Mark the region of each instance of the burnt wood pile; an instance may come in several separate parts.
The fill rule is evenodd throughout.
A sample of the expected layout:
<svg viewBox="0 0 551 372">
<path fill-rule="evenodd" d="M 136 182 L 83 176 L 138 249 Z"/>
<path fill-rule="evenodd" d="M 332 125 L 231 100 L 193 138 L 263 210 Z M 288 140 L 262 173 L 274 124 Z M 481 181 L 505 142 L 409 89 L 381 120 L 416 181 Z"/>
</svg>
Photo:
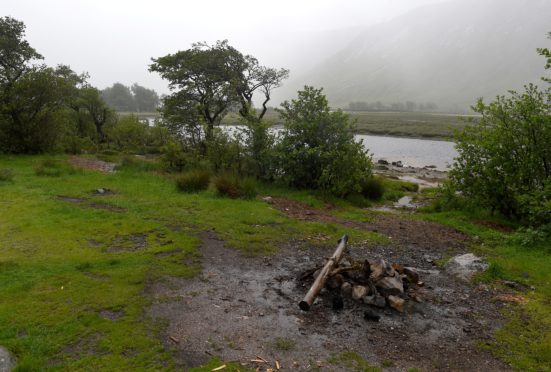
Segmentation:
<svg viewBox="0 0 551 372">
<path fill-rule="evenodd" d="M 337 310 L 343 307 L 343 298 L 350 298 L 354 300 L 376 308 L 390 307 L 400 312 L 404 311 L 406 300 L 420 301 L 415 291 L 424 285 L 416 269 L 398 264 L 390 264 L 383 259 L 367 260 L 369 259 L 355 260 L 346 253 L 346 246 L 349 238 L 345 235 L 339 241 L 337 248 L 332 256 L 324 260 L 323 264 L 318 267 L 306 271 L 298 278 L 302 281 L 314 280 L 308 292 L 299 305 L 302 310 L 308 311 L 318 295 L 324 289 L 333 292 L 333 308 Z M 378 320 L 378 315 L 368 308 L 365 314 L 367 320 Z"/>
</svg>

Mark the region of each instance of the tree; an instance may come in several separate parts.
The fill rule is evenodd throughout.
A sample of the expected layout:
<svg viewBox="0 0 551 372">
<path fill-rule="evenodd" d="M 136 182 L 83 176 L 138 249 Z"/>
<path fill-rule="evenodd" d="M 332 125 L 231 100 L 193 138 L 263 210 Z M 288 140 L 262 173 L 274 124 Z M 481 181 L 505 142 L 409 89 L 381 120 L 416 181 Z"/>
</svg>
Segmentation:
<svg viewBox="0 0 551 372">
<path fill-rule="evenodd" d="M 283 102 L 278 112 L 284 121 L 284 128 L 279 146 L 281 176 L 289 184 L 297 187 L 321 189 L 326 190 L 338 196 L 343 196 L 349 193 L 361 191 L 362 182 L 371 176 L 371 160 L 361 141 L 356 141 L 354 137 L 353 126 L 348 115 L 339 110 L 331 111 L 326 98 L 321 89 L 306 86 L 303 90 L 298 92 L 298 99 Z"/>
<path fill-rule="evenodd" d="M 549 225 L 551 220 L 551 88 L 542 91 L 530 83 L 521 94 L 510 90 L 510 97 L 498 96 L 495 102 L 486 105 L 481 98 L 472 109 L 482 115 L 478 123 L 467 126 L 463 132 L 458 134 L 456 140 L 459 154 L 450 173 L 450 181 L 452 186 L 470 200 L 533 226 Z M 550 52 L 546 49 L 538 49 L 539 53 L 547 58 L 546 68 L 550 68 Z"/>
<path fill-rule="evenodd" d="M 101 93 L 103 99 L 109 107 L 116 111 L 123 112 L 132 112 L 136 110 L 136 104 L 130 88 L 118 82 L 114 83 L 112 87 L 105 88 Z"/>
<path fill-rule="evenodd" d="M 138 112 L 152 112 L 156 110 L 159 104 L 159 96 L 154 90 L 143 87 L 136 83 L 132 85 L 131 89 L 133 96 L 134 102 L 134 106 Z"/>
<path fill-rule="evenodd" d="M 547 48 L 538 48 L 537 50 L 540 55 L 546 58 L 546 62 L 545 67 L 546 71 L 547 69 L 551 70 L 551 50 Z M 547 82 L 551 83 L 551 78 L 545 77 L 541 78 Z M 548 38 L 551 39 L 551 31 L 548 35 Z"/>
<path fill-rule="evenodd" d="M 30 61 L 36 60 L 44 58 L 32 48 L 24 38 L 25 32 L 25 27 L 24 23 L 10 17 L 0 17 L 0 85 L 2 89 L 2 93 L 11 88 L 16 81 L 27 71 L 31 68 Z"/>
<path fill-rule="evenodd" d="M 81 89 L 80 94 L 82 104 L 90 116 L 96 129 L 98 137 L 100 142 L 104 142 L 106 138 L 103 128 L 110 118 L 114 115 L 103 99 L 100 91 L 96 88 L 88 86 Z"/>
<path fill-rule="evenodd" d="M 245 56 L 230 45 L 224 40 L 211 45 L 204 43 L 194 43 L 190 49 L 154 59 L 150 67 L 150 71 L 158 72 L 162 78 L 169 81 L 169 87 L 174 92 L 163 100 L 163 115 L 169 121 L 179 120 L 183 126 L 189 126 L 190 122 L 205 125 L 205 132 L 207 142 L 213 138 L 213 129 L 231 109 L 238 109 L 241 116 L 248 120 L 260 120 L 265 114 L 272 90 L 280 85 L 282 80 L 288 76 L 288 71 L 283 69 L 279 70 L 260 66 L 255 58 L 251 56 Z M 256 117 L 253 107 L 253 94 L 259 90 L 264 95 L 261 113 Z"/>
</svg>

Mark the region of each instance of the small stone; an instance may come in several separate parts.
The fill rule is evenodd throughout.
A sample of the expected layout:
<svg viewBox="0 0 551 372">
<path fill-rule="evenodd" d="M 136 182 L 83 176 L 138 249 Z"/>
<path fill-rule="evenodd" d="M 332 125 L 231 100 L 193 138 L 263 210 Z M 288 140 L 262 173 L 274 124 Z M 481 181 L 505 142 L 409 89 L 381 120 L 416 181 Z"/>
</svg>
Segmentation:
<svg viewBox="0 0 551 372">
<path fill-rule="evenodd" d="M 390 163 L 386 160 L 384 159 L 380 159 L 376 162 L 379 164 L 383 165 L 387 165 Z"/>
<path fill-rule="evenodd" d="M 369 309 L 364 312 L 364 318 L 365 320 L 378 322 L 380 319 L 380 315 L 379 315 L 374 311 L 370 309 Z"/>
<path fill-rule="evenodd" d="M 407 277 L 411 283 L 415 283 L 419 282 L 419 275 L 416 269 L 411 267 L 404 267 L 403 270 L 403 272 Z"/>
<path fill-rule="evenodd" d="M 0 372 L 8 372 L 12 371 L 15 367 L 15 359 L 10 352 L 6 349 L 0 346 Z"/>
<path fill-rule="evenodd" d="M 386 276 L 381 279 L 375 283 L 375 286 L 379 292 L 385 296 L 392 295 L 400 295 L 404 293 L 404 289 L 402 280 L 396 272 L 396 276 Z"/>
<path fill-rule="evenodd" d="M 344 296 L 351 296 L 352 292 L 352 285 L 348 282 L 344 282 L 341 287 L 341 295 Z"/>
<path fill-rule="evenodd" d="M 391 295 L 387 297 L 389 305 L 389 306 L 402 313 L 404 310 L 404 308 L 405 300 L 401 298 L 396 296 Z"/>
<path fill-rule="evenodd" d="M 354 286 L 352 289 L 352 298 L 355 300 L 360 300 L 368 294 L 368 289 L 367 287 L 358 285 L 359 286 Z"/>
<path fill-rule="evenodd" d="M 386 302 L 385 298 L 379 295 L 374 295 L 370 296 L 367 296 L 363 298 L 364 303 L 368 305 L 374 306 L 380 308 L 385 308 L 386 306 Z"/>
<path fill-rule="evenodd" d="M 267 197 L 264 197 L 261 199 L 265 202 L 269 204 L 273 204 L 273 198 L 270 196 L 265 196 Z"/>
</svg>

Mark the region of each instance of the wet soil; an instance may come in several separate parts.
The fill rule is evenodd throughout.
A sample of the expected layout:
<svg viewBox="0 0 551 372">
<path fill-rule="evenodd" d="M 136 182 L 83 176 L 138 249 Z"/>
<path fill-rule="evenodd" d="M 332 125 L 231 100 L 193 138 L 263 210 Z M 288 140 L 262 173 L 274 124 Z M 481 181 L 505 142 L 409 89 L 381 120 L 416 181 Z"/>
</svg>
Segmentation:
<svg viewBox="0 0 551 372">
<path fill-rule="evenodd" d="M 69 160 L 70 164 L 76 167 L 81 168 L 92 170 L 95 170 L 107 173 L 113 173 L 115 170 L 116 164 L 99 160 L 98 159 L 86 158 L 75 156 L 71 156 Z"/>
<path fill-rule="evenodd" d="M 374 365 L 391 360 L 393 365 L 384 370 L 402 371 L 415 367 L 425 370 L 498 371 L 511 369 L 475 344 L 489 339 L 496 328 L 500 326 L 499 309 L 502 303 L 493 299 L 496 294 L 491 288 L 461 282 L 436 265 L 437 260 L 467 251 L 468 238 L 457 231 L 437 224 L 381 214 L 371 224 L 347 221 L 332 216 L 327 212 L 306 209 L 299 212 L 300 203 L 275 199 L 273 205 L 291 217 L 349 224 L 391 236 L 391 244 L 383 245 L 349 242 L 349 252 L 354 258 L 383 259 L 388 261 L 418 268 L 425 286 L 417 292 L 422 302 L 408 302 L 404 314 L 388 309 L 370 308 L 381 316 L 380 322 L 365 321 L 364 316 L 367 305 L 344 299 L 344 310 L 333 311 L 331 293 L 323 292 L 309 312 L 300 311 L 298 304 L 311 284 L 296 279 L 305 271 L 319 265 L 323 258 L 331 255 L 337 243 L 321 248 L 312 247 L 306 242 L 289 242 L 274 255 L 267 257 L 250 257 L 226 247 L 212 230 L 201 235 L 202 273 L 194 279 L 168 279 L 150 284 L 145 292 L 154 299 L 148 312 L 152 317 L 166 320 L 167 326 L 162 336 L 165 346 L 172 351 L 176 362 L 184 370 L 202 364 L 215 354 L 226 361 L 238 361 L 251 368 L 274 369 L 276 359 L 284 370 L 316 370 L 339 371 L 347 368 L 328 363 L 332 355 L 350 351 L 356 352 Z M 256 359 L 267 362 L 251 362 Z"/>
</svg>

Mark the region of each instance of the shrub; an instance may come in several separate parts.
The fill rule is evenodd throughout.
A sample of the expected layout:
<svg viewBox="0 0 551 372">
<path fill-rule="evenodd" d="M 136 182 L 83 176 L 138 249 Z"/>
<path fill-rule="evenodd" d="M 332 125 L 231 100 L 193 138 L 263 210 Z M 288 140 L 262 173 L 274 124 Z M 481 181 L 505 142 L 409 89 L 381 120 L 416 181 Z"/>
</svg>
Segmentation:
<svg viewBox="0 0 551 372">
<path fill-rule="evenodd" d="M 543 92 L 533 85 L 528 85 L 523 93 L 512 92 L 510 97 L 499 96 L 495 102 L 486 105 L 481 99 L 473 109 L 482 115 L 480 121 L 466 127 L 464 131 L 456 135 L 456 146 L 459 154 L 450 173 L 450 180 L 455 190 L 461 192 L 464 197 L 492 210 L 535 227 L 548 223 L 550 215 L 548 207 L 551 202 L 551 104 L 551 90 Z"/>
<path fill-rule="evenodd" d="M 248 177 L 242 178 L 234 174 L 222 174 L 216 178 L 214 183 L 217 191 L 219 195 L 232 198 L 236 198 L 251 199 L 256 196 L 256 181 L 252 178 Z"/>
<path fill-rule="evenodd" d="M 326 98 L 322 93 L 322 89 L 316 89 L 312 87 L 307 87 L 302 91 L 298 91 L 298 99 L 284 102 L 278 111 L 285 124 L 281 140 L 277 146 L 279 161 L 279 168 L 275 175 L 294 187 L 320 189 L 341 197 L 353 192 L 360 192 L 362 180 L 371 176 L 372 161 L 361 141 L 357 142 L 354 138 L 354 127 L 348 115 L 339 110 L 331 111 Z"/>
<path fill-rule="evenodd" d="M 203 170 L 192 170 L 184 173 L 177 177 L 176 182 L 177 187 L 180 191 L 189 193 L 202 191 L 207 189 L 209 185 L 210 181 L 210 172 Z"/>
<path fill-rule="evenodd" d="M 121 164 L 116 168 L 119 170 L 129 170 L 138 172 L 142 172 L 155 171 L 161 169 L 161 165 L 157 161 L 153 160 L 149 160 L 135 156 L 126 156 L 122 159 Z"/>
<path fill-rule="evenodd" d="M 3 182 L 12 182 L 14 177 L 14 172 L 10 169 L 6 168 L 2 168 L 1 170 L 0 168 L 0 183 Z"/>
<path fill-rule="evenodd" d="M 35 168 L 35 174 L 39 176 L 43 176 L 56 177 L 62 176 L 64 174 L 73 174 L 77 171 L 73 167 L 65 163 L 51 159 L 47 159 L 40 162 Z"/>
<path fill-rule="evenodd" d="M 361 193 L 364 197 L 373 200 L 379 200 L 383 197 L 385 190 L 383 183 L 379 178 L 375 177 L 371 177 L 367 179 L 362 183 L 362 188 Z"/>
</svg>

